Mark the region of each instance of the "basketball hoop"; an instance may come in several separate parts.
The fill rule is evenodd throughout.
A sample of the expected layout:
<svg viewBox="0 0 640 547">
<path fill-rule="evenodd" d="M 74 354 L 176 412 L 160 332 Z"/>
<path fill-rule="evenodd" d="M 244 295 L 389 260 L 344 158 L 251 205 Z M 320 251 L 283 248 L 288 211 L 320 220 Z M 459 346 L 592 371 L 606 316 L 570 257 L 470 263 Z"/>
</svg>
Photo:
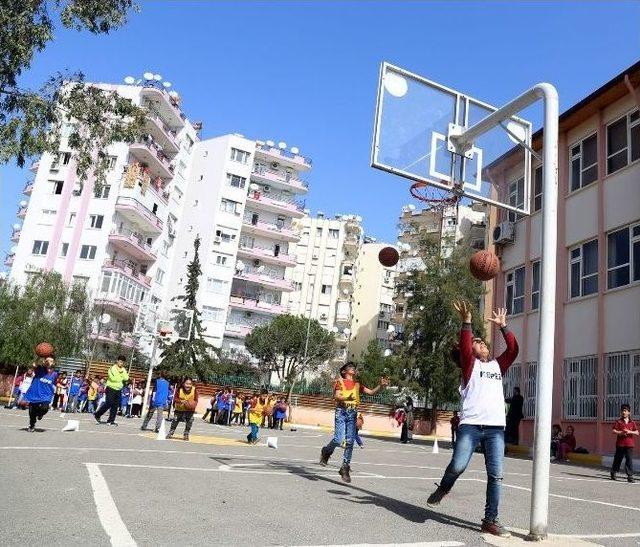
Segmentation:
<svg viewBox="0 0 640 547">
<path fill-rule="evenodd" d="M 410 194 L 415 198 L 427 204 L 427 209 L 432 210 L 437 210 L 441 211 L 458 203 L 462 196 L 434 186 L 421 181 L 411 184 L 410 190 Z"/>
</svg>

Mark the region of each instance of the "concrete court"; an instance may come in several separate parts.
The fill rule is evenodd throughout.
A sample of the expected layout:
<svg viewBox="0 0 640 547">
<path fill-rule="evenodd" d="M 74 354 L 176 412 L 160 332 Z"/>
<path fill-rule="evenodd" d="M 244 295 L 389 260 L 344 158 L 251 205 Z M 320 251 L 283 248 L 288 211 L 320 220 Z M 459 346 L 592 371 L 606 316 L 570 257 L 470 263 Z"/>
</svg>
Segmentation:
<svg viewBox="0 0 640 547">
<path fill-rule="evenodd" d="M 336 545 L 359 544 L 398 545 L 507 545 L 520 543 L 528 530 L 531 461 L 508 458 L 505 462 L 505 475 L 500 518 L 515 535 L 507 540 L 480 535 L 478 526 L 483 513 L 485 482 L 483 455 L 475 454 L 470 467 L 436 512 L 426 507 L 426 499 L 450 459 L 449 449 L 432 455 L 430 445 L 401 445 L 395 440 L 364 439 L 365 449 L 354 448 L 352 485 L 343 484 L 336 472 L 342 457 L 337 450 L 328 469 L 317 465 L 319 449 L 329 438 L 326 433 L 309 429 L 279 432 L 277 451 L 264 445 L 269 432 L 262 431 L 262 444 L 253 447 L 243 443 L 247 428 L 212 426 L 196 417 L 191 443 L 180 440 L 157 441 L 154 435 L 139 432 L 140 420 L 119 418 L 120 427 L 98 426 L 89 415 L 80 415 L 81 430 L 73 433 L 60 432 L 67 419 L 52 411 L 38 424 L 41 431 L 26 433 L 27 412 L 2 409 L 0 415 L 1 544 L 6 545 L 229 545 Z M 552 466 L 549 545 L 639 545 L 640 539 L 640 483 L 611 482 L 606 471 L 556 464 Z"/>
</svg>

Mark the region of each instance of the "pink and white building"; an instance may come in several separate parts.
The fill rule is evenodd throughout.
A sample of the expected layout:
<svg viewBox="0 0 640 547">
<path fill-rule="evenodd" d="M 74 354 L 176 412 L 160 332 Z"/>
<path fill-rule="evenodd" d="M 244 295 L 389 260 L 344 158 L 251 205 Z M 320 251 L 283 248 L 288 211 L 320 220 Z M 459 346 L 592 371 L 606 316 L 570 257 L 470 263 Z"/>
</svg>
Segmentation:
<svg viewBox="0 0 640 547">
<path fill-rule="evenodd" d="M 559 156 L 559 186 L 556 321 L 553 402 L 553 422 L 574 426 L 578 445 L 600 454 L 612 453 L 615 445 L 611 427 L 622 403 L 629 403 L 636 418 L 640 417 L 640 116 L 637 102 L 625 86 L 624 75 L 628 74 L 636 91 L 640 85 L 640 63 L 637 63 L 560 115 Z M 509 312 L 509 324 L 520 342 L 520 356 L 507 375 L 506 390 L 509 394 L 514 386 L 520 386 L 525 400 L 525 417 L 521 429 L 521 442 L 531 445 L 536 389 L 540 284 L 541 229 L 541 167 L 533 163 L 531 217 L 519 218 L 511 213 L 501 213 L 492 223 L 512 222 L 515 237 L 495 246 L 502 259 L 503 272 L 497 277 L 493 289 L 493 307 L 506 305 Z M 509 153 L 489 167 L 500 178 L 512 204 L 523 203 L 521 166 L 513 163 Z M 541 147 L 541 132 L 534 136 L 534 148 Z M 494 343 L 500 346 L 500 336 L 494 333 Z"/>
</svg>

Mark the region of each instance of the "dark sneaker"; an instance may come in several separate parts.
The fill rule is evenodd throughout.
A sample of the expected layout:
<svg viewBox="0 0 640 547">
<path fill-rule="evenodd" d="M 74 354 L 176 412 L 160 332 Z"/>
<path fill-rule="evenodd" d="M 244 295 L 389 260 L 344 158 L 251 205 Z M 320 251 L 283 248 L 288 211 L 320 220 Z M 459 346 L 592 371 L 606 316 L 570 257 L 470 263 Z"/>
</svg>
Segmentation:
<svg viewBox="0 0 640 547">
<path fill-rule="evenodd" d="M 497 536 L 506 538 L 511 536 L 511 534 L 505 527 L 501 525 L 497 519 L 492 521 L 482 520 L 481 530 L 482 532 Z"/>
<path fill-rule="evenodd" d="M 250 444 L 252 443 L 252 439 L 250 434 L 249 434 L 245 437 L 247 438 L 247 442 Z"/>
<path fill-rule="evenodd" d="M 114 422 L 106 422 L 111 426 L 118 426 L 118 423 Z"/>
<path fill-rule="evenodd" d="M 35 432 L 35 428 L 33 427 L 28 427 L 27 431 L 30 432 Z"/>
<path fill-rule="evenodd" d="M 189 433 L 184 433 L 183 438 L 184 441 L 189 441 Z"/>
<path fill-rule="evenodd" d="M 154 433 L 159 433 L 159 428 L 155 428 L 154 431 Z"/>
<path fill-rule="evenodd" d="M 616 480 L 616 474 L 613 472 L 611 472 L 610 475 L 611 480 Z"/>
<path fill-rule="evenodd" d="M 632 483 L 636 482 L 635 481 L 633 477 L 628 477 L 627 480 L 627 482 Z"/>
<path fill-rule="evenodd" d="M 172 431 L 171 431 L 166 435 L 166 439 L 171 439 L 173 436 L 174 432 Z"/>
<path fill-rule="evenodd" d="M 146 431 L 148 430 L 147 427 L 143 426 L 141 426 L 140 429 L 142 431 Z"/>
<path fill-rule="evenodd" d="M 437 489 L 427 498 L 427 505 L 430 507 L 435 507 L 439 505 L 441 501 L 449 492 L 436 483 Z"/>
<path fill-rule="evenodd" d="M 100 418 L 95 415 L 94 416 L 95 421 L 99 424 L 102 424 L 101 420 L 100 419 Z"/>
<path fill-rule="evenodd" d="M 351 483 L 350 470 L 350 466 L 346 464 L 345 465 L 344 462 L 339 471 L 339 473 L 341 477 L 343 482 L 347 483 Z"/>
<path fill-rule="evenodd" d="M 321 450 L 321 454 L 319 464 L 323 466 L 327 466 L 329 461 L 330 455 L 326 450 L 324 446 Z"/>
</svg>

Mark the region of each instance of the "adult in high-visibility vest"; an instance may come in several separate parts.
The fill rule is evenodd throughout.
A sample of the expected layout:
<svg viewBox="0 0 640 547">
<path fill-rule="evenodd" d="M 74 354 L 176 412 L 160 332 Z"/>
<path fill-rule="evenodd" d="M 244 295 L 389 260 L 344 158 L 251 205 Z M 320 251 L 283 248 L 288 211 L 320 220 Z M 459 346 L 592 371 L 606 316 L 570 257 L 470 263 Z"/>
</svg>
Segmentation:
<svg viewBox="0 0 640 547">
<path fill-rule="evenodd" d="M 187 442 L 189 439 L 189 435 L 193 422 L 193 417 L 198 401 L 198 393 L 190 378 L 186 378 L 180 387 L 176 390 L 175 399 L 175 409 L 174 418 L 171 424 L 167 438 L 171 438 L 175 432 L 178 425 L 181 421 L 185 421 L 185 428 L 183 438 Z"/>
<path fill-rule="evenodd" d="M 321 451 L 320 464 L 326 466 L 336 447 L 343 445 L 344 449 L 343 463 L 339 471 L 343 482 L 351 483 L 350 472 L 350 465 L 356 433 L 356 423 L 360 401 L 360 394 L 374 395 L 383 387 L 387 386 L 389 381 L 385 378 L 381 378 L 379 385 L 372 389 L 367 388 L 356 380 L 357 370 L 356 365 L 352 362 L 348 362 L 340 368 L 341 377 L 336 380 L 334 387 L 334 398 L 336 402 L 334 437 Z"/>
</svg>

